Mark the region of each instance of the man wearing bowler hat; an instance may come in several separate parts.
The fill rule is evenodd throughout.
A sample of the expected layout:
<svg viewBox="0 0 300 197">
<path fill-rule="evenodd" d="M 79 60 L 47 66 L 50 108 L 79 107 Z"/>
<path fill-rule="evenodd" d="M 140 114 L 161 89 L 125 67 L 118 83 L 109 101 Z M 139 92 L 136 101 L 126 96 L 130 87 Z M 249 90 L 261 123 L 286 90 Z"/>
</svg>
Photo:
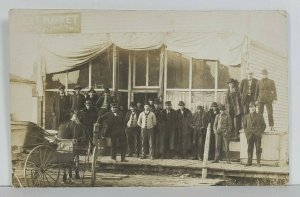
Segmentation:
<svg viewBox="0 0 300 197">
<path fill-rule="evenodd" d="M 253 152 L 254 146 L 255 144 L 256 149 L 257 165 L 260 166 L 261 155 L 262 151 L 261 144 L 262 133 L 266 130 L 266 125 L 264 119 L 262 115 L 256 112 L 256 107 L 255 105 L 252 101 L 249 105 L 249 109 L 250 113 L 249 113 L 245 116 L 244 123 L 244 127 L 245 133 L 247 140 L 248 148 L 247 153 L 248 151 L 248 160 L 246 166 L 251 166 L 252 164 Z"/>
<path fill-rule="evenodd" d="M 277 100 L 277 95 L 275 83 L 274 81 L 268 78 L 268 73 L 267 69 L 263 69 L 262 72 L 262 79 L 258 81 L 256 88 L 255 96 L 255 100 L 258 106 L 258 112 L 263 115 L 264 111 L 264 106 L 266 106 L 268 116 L 268 120 L 271 131 L 274 131 L 274 125 L 273 112 L 273 108 L 272 104 Z"/>
<path fill-rule="evenodd" d="M 137 158 L 138 156 L 139 158 L 140 150 L 140 140 L 141 130 L 137 123 L 139 115 L 140 112 L 137 109 L 137 107 L 134 102 L 131 102 L 129 106 L 129 110 L 130 109 L 126 114 L 125 118 L 126 128 L 125 132 L 127 137 L 128 152 L 128 156 L 131 157 L 133 156 L 133 153 L 135 153 Z"/>
<path fill-rule="evenodd" d="M 218 163 L 219 161 L 222 150 L 223 144 L 225 149 L 225 154 L 227 162 L 228 163 L 230 163 L 229 150 L 229 139 L 231 135 L 232 129 L 232 122 L 230 116 L 225 113 L 225 109 L 226 110 L 224 105 L 220 106 L 220 114 L 217 115 L 215 119 L 214 126 L 214 130 L 216 141 L 216 147 L 215 158 L 213 162 L 214 163 Z"/>
<path fill-rule="evenodd" d="M 194 156 L 193 159 L 196 160 L 201 160 L 203 159 L 204 147 L 205 139 L 204 120 L 204 110 L 203 106 L 197 106 L 197 111 L 193 116 L 193 152 Z"/>
<path fill-rule="evenodd" d="M 111 104 L 113 100 L 110 94 L 110 92 L 109 88 L 105 88 L 102 96 L 100 96 L 96 103 L 96 105 L 99 111 L 98 110 L 98 115 L 101 115 L 107 113 L 105 112 L 109 112 L 110 108 L 110 104 Z"/>
<path fill-rule="evenodd" d="M 85 104 L 85 97 L 81 92 L 82 87 L 80 85 L 76 85 L 74 89 L 75 91 L 75 92 L 71 97 L 71 111 L 74 113 L 76 113 L 81 110 L 84 109 L 85 105 L 84 102 Z"/>
<path fill-rule="evenodd" d="M 176 113 L 177 113 L 177 144 L 178 148 L 177 149 L 180 157 L 183 157 L 181 158 L 185 159 L 187 158 L 187 154 L 191 151 L 192 147 L 192 126 L 193 122 L 192 115 L 191 111 L 185 107 L 185 103 L 183 101 L 179 101 L 179 108 Z"/>
<path fill-rule="evenodd" d="M 213 129 L 215 118 L 220 112 L 218 106 L 217 102 L 212 102 L 210 107 L 209 111 L 205 112 L 204 119 L 204 127 L 206 131 L 204 132 L 206 133 L 208 128 L 209 122 L 210 124 L 211 133 L 210 140 L 209 153 L 208 158 L 209 160 L 213 160 L 215 156 L 215 135 L 213 131 Z"/>
<path fill-rule="evenodd" d="M 86 96 L 86 100 L 90 100 L 93 107 L 96 107 L 96 103 L 99 98 L 96 91 L 95 91 L 93 87 L 91 87 L 88 92 L 88 95 Z"/>
<path fill-rule="evenodd" d="M 171 101 L 166 101 L 165 104 L 165 109 L 162 110 L 160 116 L 160 131 L 157 138 L 158 147 L 157 151 L 161 154 L 161 158 L 169 158 L 174 156 L 175 146 L 175 139 L 176 119 L 176 111 L 172 108 Z"/>
<path fill-rule="evenodd" d="M 228 108 L 229 114 L 231 118 L 232 122 L 234 138 L 237 139 L 239 138 L 239 131 L 241 128 L 241 123 L 243 112 L 243 108 L 241 102 L 240 94 L 238 86 L 237 81 L 233 79 L 230 79 L 228 82 L 228 89 L 226 93 L 226 101 Z"/>
<path fill-rule="evenodd" d="M 70 104 L 69 99 L 66 93 L 65 92 L 65 88 L 64 86 L 60 86 L 59 88 L 59 92 L 56 96 L 55 94 L 52 105 L 53 124 L 53 126 L 52 124 L 53 129 L 58 130 L 59 125 L 63 122 L 67 121 L 70 117 L 69 114 L 69 110 Z"/>
<path fill-rule="evenodd" d="M 252 70 L 248 69 L 246 72 L 247 78 L 243 79 L 240 84 L 240 90 L 241 104 L 243 105 L 243 109 L 244 115 L 248 114 L 249 112 L 249 104 L 250 102 L 254 102 L 255 96 L 256 85 L 258 80 L 254 78 L 253 77 L 254 74 Z"/>
<path fill-rule="evenodd" d="M 103 137 L 110 137 L 111 139 L 111 159 L 115 162 L 116 162 L 117 150 L 119 150 L 121 155 L 121 162 L 128 162 L 125 158 L 126 150 L 126 143 L 125 124 L 126 126 L 125 119 L 123 113 L 118 110 L 118 107 L 116 103 L 111 103 L 110 106 L 111 110 L 102 115 L 98 117 L 97 123 L 105 121 L 106 123 L 106 129 L 102 134 Z"/>
</svg>

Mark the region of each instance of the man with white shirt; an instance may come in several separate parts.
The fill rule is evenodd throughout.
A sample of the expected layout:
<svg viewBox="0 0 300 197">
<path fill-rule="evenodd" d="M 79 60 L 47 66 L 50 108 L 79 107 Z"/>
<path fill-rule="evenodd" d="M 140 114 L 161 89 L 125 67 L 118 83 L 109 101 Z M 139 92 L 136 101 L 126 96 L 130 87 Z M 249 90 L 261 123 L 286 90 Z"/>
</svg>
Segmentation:
<svg viewBox="0 0 300 197">
<path fill-rule="evenodd" d="M 140 150 L 140 138 L 141 132 L 140 128 L 137 123 L 140 112 L 137 110 L 137 106 L 132 102 L 129 106 L 130 110 L 127 113 L 125 117 L 126 128 L 125 132 L 127 137 L 128 151 L 128 156 L 131 157 L 133 156 L 133 153 L 135 153 L 137 158 L 138 156 L 139 158 Z"/>
<path fill-rule="evenodd" d="M 150 105 L 151 104 L 147 103 L 144 106 L 144 111 L 139 114 L 138 123 L 138 124 L 141 128 L 141 132 L 142 150 L 142 157 L 140 158 L 145 159 L 146 157 L 146 149 L 147 141 L 149 144 L 149 148 L 150 158 L 153 159 L 154 157 L 154 131 L 153 129 L 156 124 L 156 119 L 155 114 L 151 111 L 150 110 Z"/>
</svg>

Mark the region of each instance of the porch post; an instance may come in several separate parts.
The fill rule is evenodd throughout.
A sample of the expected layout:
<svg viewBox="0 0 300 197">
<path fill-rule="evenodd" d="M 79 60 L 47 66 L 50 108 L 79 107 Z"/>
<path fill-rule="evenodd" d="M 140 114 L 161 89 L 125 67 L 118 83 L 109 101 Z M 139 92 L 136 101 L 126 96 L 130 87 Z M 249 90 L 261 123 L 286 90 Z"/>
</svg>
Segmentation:
<svg viewBox="0 0 300 197">
<path fill-rule="evenodd" d="M 128 106 L 132 100 L 131 96 L 132 98 L 132 54 L 133 53 L 129 52 L 129 56 L 128 69 Z"/>
<path fill-rule="evenodd" d="M 116 45 L 113 45 L 113 74 L 112 79 L 113 77 L 112 89 L 114 93 L 117 93 L 118 89 L 117 79 L 118 75 L 117 62 L 117 49 Z"/>
</svg>

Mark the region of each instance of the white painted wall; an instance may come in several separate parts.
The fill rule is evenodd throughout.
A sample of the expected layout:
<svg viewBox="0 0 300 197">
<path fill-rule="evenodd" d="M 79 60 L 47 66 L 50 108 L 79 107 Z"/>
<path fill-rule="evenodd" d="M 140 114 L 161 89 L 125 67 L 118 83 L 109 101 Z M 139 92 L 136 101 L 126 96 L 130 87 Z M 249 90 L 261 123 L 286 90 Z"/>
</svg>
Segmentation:
<svg viewBox="0 0 300 197">
<path fill-rule="evenodd" d="M 15 82 L 11 82 L 10 85 L 10 93 L 11 99 L 10 101 L 11 105 L 11 109 L 10 113 L 12 116 L 13 120 L 20 121 L 30 121 L 36 123 L 37 123 L 37 97 L 32 97 L 32 92 L 33 84 L 21 83 Z"/>
</svg>

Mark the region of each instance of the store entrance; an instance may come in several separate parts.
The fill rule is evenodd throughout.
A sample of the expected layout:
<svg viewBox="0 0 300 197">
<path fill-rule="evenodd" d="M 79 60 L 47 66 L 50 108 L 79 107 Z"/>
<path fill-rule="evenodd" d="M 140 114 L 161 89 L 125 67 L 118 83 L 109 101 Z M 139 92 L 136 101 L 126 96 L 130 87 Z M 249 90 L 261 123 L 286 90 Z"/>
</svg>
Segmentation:
<svg viewBox="0 0 300 197">
<path fill-rule="evenodd" d="M 140 93 L 134 93 L 134 99 L 133 99 L 135 103 L 138 101 L 142 102 L 143 104 L 147 102 L 148 100 L 148 99 L 152 98 L 153 99 L 157 99 L 158 97 L 158 93 L 142 93 L 138 92 Z"/>
</svg>

